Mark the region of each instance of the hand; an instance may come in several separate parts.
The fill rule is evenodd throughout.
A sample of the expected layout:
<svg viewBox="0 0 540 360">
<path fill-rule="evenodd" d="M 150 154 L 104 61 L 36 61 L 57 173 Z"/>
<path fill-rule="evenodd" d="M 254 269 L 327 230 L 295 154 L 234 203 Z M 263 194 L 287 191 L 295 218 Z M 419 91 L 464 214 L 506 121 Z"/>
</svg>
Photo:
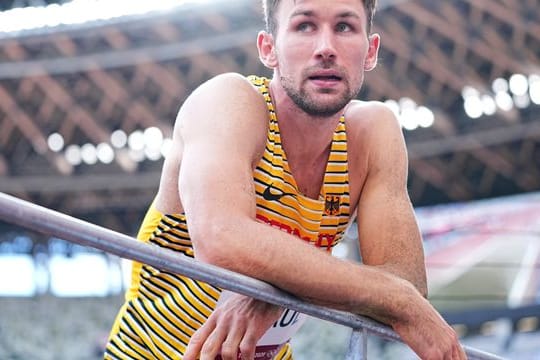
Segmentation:
<svg viewBox="0 0 540 360">
<path fill-rule="evenodd" d="M 214 360 L 220 353 L 223 360 L 236 360 L 239 350 L 243 359 L 253 359 L 255 355 L 255 348 L 258 341 L 264 334 L 279 318 L 282 312 L 282 308 L 239 294 L 233 294 L 223 302 L 219 304 L 207 320 L 194 334 L 191 338 L 184 356 L 184 360 L 195 360 L 200 353 L 200 360 Z"/>
<path fill-rule="evenodd" d="M 424 360 L 459 360 L 468 359 L 453 328 L 449 326 L 446 322 L 427 300 L 422 297 L 418 294 L 418 300 L 410 302 L 410 306 L 405 311 L 405 315 L 408 319 L 404 321 L 399 321 L 393 324 L 393 328 L 420 358 Z"/>
</svg>

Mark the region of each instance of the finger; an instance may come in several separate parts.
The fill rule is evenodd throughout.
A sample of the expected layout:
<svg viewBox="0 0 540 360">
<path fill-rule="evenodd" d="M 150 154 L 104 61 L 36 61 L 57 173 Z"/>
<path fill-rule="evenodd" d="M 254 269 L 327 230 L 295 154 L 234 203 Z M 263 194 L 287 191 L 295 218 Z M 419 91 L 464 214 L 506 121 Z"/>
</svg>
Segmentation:
<svg viewBox="0 0 540 360">
<path fill-rule="evenodd" d="M 243 326 L 238 322 L 234 323 L 229 331 L 227 336 L 221 347 L 221 355 L 223 360 L 236 360 L 238 355 L 239 345 L 244 335 L 245 331 L 245 326 Z"/>
<path fill-rule="evenodd" d="M 453 339 L 451 359 L 462 360 L 467 359 L 467 357 L 464 349 L 459 340 L 459 338 L 456 332 L 454 330 L 452 333 Z"/>
<path fill-rule="evenodd" d="M 206 340 L 210 335 L 215 328 L 215 321 L 210 317 L 191 337 L 185 352 L 184 356 L 184 360 L 196 360 Z"/>
<path fill-rule="evenodd" d="M 250 360 L 254 359 L 255 355 L 256 347 L 257 342 L 260 336 L 256 336 L 253 332 L 247 332 L 243 337 L 239 345 L 239 349 L 241 354 L 241 358 L 244 360 Z"/>
<path fill-rule="evenodd" d="M 458 359 L 461 360 L 467 360 L 468 357 L 463 347 L 459 343 L 458 346 L 458 355 L 459 353 Z"/>
<path fill-rule="evenodd" d="M 466 355 L 464 350 L 459 341 L 456 341 L 453 345 L 451 349 L 451 359 L 454 360 L 462 360 L 466 359 Z"/>
<path fill-rule="evenodd" d="M 209 336 L 207 336 L 206 340 L 202 346 L 200 353 L 200 360 L 214 360 L 220 353 L 223 344 L 226 338 L 228 333 L 228 329 L 226 327 L 217 325 L 214 329 Z"/>
</svg>

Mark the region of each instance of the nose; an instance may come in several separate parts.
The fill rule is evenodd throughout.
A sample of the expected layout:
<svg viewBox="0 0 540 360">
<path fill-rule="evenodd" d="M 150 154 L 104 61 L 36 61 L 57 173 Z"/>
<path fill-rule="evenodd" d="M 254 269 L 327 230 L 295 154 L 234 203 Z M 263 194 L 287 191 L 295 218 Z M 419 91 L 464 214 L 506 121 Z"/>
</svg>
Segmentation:
<svg viewBox="0 0 540 360">
<path fill-rule="evenodd" d="M 337 53 L 336 49 L 335 44 L 334 32 L 327 27 L 321 29 L 318 35 L 317 40 L 316 46 L 315 55 L 317 59 L 326 61 L 331 60 L 335 60 Z"/>
</svg>

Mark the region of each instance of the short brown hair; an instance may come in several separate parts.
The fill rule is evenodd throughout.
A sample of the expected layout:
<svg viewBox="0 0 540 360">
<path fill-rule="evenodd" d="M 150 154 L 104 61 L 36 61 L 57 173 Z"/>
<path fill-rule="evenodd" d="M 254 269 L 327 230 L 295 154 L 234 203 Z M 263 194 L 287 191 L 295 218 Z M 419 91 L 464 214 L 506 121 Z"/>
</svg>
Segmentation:
<svg viewBox="0 0 540 360">
<path fill-rule="evenodd" d="M 281 0 L 262 0 L 262 4 L 264 13 L 264 18 L 266 26 L 266 30 L 271 34 L 275 34 L 277 27 L 277 23 L 275 17 L 275 13 L 278 6 Z M 373 19 L 375 12 L 376 4 L 377 0 L 362 0 L 364 4 L 365 9 L 367 18 L 367 33 L 369 34 L 371 30 Z"/>
</svg>

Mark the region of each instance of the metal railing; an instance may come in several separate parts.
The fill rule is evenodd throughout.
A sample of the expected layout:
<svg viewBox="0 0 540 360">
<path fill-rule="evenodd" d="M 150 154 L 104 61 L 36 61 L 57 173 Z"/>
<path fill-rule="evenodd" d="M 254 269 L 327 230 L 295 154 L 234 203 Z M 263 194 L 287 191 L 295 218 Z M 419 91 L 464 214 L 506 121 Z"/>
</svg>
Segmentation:
<svg viewBox="0 0 540 360">
<path fill-rule="evenodd" d="M 367 339 L 368 333 L 392 341 L 401 341 L 399 336 L 392 329 L 373 320 L 347 312 L 331 309 L 305 302 L 264 282 L 183 256 L 173 251 L 138 241 L 131 237 L 25 201 L 0 192 L 0 220 L 42 233 L 82 245 L 92 247 L 125 258 L 151 265 L 159 269 L 179 274 L 267 302 L 338 324 L 353 328 L 346 360 L 356 360 L 367 359 Z M 501 357 L 466 346 L 464 348 L 470 360 L 501 360 Z"/>
</svg>

